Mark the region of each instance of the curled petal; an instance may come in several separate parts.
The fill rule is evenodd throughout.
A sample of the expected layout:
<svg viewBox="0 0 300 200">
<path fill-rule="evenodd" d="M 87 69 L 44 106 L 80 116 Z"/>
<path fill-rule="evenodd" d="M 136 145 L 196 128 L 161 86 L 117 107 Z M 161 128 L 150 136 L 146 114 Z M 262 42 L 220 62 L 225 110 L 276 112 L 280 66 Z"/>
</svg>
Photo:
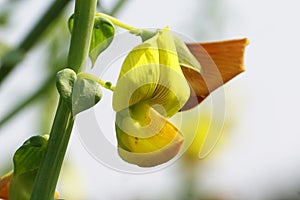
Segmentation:
<svg viewBox="0 0 300 200">
<path fill-rule="evenodd" d="M 199 62 L 201 65 L 201 75 L 199 71 L 182 65 L 181 68 L 190 86 L 191 90 L 191 94 L 189 100 L 181 110 L 186 110 L 192 108 L 197 105 L 205 99 L 209 94 L 211 92 L 221 86 L 225 83 L 233 78 L 237 75 L 244 71 L 244 53 L 246 45 L 250 42 L 246 38 L 242 39 L 224 41 L 220 42 L 204 43 L 199 43 L 187 44 L 187 46 L 191 52 Z"/>
<path fill-rule="evenodd" d="M 153 109 L 153 108 L 149 108 L 148 112 L 152 119 L 150 123 L 143 124 L 142 121 L 139 126 L 136 126 L 134 132 L 127 132 L 131 129 L 126 128 L 125 127 L 126 131 L 116 123 L 116 129 L 118 144 L 118 151 L 121 158 L 126 161 L 130 163 L 138 165 L 142 167 L 150 167 L 158 165 L 166 162 L 173 158 L 178 152 L 183 142 L 183 136 L 179 130 L 171 123 L 165 118 Z M 154 133 L 154 135 L 149 137 L 138 137 L 134 135 L 136 131 L 142 135 L 146 135 L 142 133 L 144 132 Z M 158 128 L 157 125 L 157 121 L 160 121 Z M 147 123 L 148 118 L 144 119 Z M 123 120 L 120 117 L 119 120 Z M 125 124 L 121 122 L 120 124 Z"/>
<path fill-rule="evenodd" d="M 113 109 L 118 112 L 135 104 L 145 101 L 150 105 L 158 104 L 163 106 L 167 116 L 173 116 L 183 106 L 190 96 L 190 91 L 189 86 L 183 74 L 179 64 L 177 52 L 173 38 L 169 30 L 163 29 L 164 30 L 159 30 L 155 36 L 147 40 L 133 49 L 126 58 L 123 64 L 113 96 Z"/>
</svg>

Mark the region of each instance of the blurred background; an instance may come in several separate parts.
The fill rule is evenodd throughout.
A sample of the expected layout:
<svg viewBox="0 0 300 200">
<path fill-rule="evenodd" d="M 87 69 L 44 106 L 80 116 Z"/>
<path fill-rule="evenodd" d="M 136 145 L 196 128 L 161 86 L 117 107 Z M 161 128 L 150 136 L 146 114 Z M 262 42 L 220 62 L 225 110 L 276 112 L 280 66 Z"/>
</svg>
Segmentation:
<svg viewBox="0 0 300 200">
<path fill-rule="evenodd" d="M 154 0 L 150 1 L 130 0 L 101 0 L 98 7 L 99 11 L 110 13 L 123 21 L 138 27 L 162 27 L 169 25 L 172 29 L 197 41 L 204 42 L 247 37 L 251 44 L 246 48 L 245 61 L 246 72 L 235 78 L 224 87 L 226 98 L 226 115 L 222 136 L 218 144 L 209 156 L 201 160 L 197 156 L 197 150 L 191 149 L 171 166 L 150 174 L 137 175 L 120 173 L 104 166 L 98 162 L 84 149 L 76 132 L 72 135 L 59 183 L 58 189 L 62 197 L 68 199 L 130 199 L 157 200 L 164 199 L 219 200 L 246 199 L 253 200 L 300 199 L 300 131 L 298 114 L 300 110 L 299 76 L 300 72 L 298 46 L 300 42 L 299 14 L 300 2 L 296 0 L 278 1 L 262 0 L 185 0 Z M 70 36 L 67 29 L 67 20 L 73 11 L 74 2 L 72 0 L 62 13 L 46 31 L 18 66 L 0 86 L 0 175 L 12 169 L 12 157 L 17 148 L 31 135 L 49 133 L 57 101 L 57 95 L 54 84 L 44 84 L 53 81 L 54 73 L 65 66 Z M 0 56 L 19 44 L 52 2 L 48 0 L 0 0 Z M 200 112 L 204 113 L 198 132 L 204 131 L 208 128 L 213 129 L 215 121 L 210 121 L 209 97 L 200 106 Z"/>
</svg>

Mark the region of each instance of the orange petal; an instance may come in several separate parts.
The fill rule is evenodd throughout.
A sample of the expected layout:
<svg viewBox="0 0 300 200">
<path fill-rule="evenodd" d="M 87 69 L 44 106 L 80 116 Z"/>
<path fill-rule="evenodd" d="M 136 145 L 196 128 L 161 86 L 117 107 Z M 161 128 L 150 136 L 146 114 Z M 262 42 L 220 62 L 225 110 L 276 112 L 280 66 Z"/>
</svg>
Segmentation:
<svg viewBox="0 0 300 200">
<path fill-rule="evenodd" d="M 11 173 L 7 175 L 6 175 L 1 178 L 0 179 L 0 198 L 7 200 L 8 198 L 9 191 L 9 187 L 11 175 Z"/>
<path fill-rule="evenodd" d="M 209 93 L 221 86 L 233 78 L 240 73 L 244 71 L 244 55 L 245 47 L 248 43 L 248 41 L 245 37 L 244 39 L 232 40 L 218 42 L 206 43 L 195 43 L 187 44 L 187 46 L 193 55 L 194 55 L 201 65 L 202 72 L 201 74 L 191 68 L 180 66 L 186 78 L 189 83 L 191 90 L 191 95 L 188 101 L 182 109 L 182 110 L 186 110 L 192 108 L 197 105 L 207 97 Z"/>
</svg>

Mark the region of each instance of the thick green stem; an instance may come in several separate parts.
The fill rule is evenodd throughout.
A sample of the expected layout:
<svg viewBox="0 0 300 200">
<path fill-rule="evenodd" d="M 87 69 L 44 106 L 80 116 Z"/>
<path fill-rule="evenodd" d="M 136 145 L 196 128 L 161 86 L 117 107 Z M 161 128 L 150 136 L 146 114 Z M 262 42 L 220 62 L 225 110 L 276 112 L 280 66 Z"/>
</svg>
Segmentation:
<svg viewBox="0 0 300 200">
<path fill-rule="evenodd" d="M 68 3 L 71 0 L 57 0 L 53 2 L 53 3 L 33 28 L 25 37 L 19 45 L 13 50 L 6 54 L 7 55 L 3 57 L 2 63 L 0 67 L 0 85 L 20 61 L 22 60 L 25 55 L 27 51 L 29 51 L 32 47 L 38 40 L 42 34 L 49 26 L 59 15 Z"/>
<path fill-rule="evenodd" d="M 83 64 L 84 65 L 88 57 L 89 51 L 90 42 L 92 34 L 92 29 L 94 25 L 94 19 L 96 8 L 96 0 L 76 0 L 75 10 L 74 15 L 74 22 L 72 34 L 71 43 L 69 51 L 68 62 L 68 67 L 72 68 L 76 73 L 80 69 L 84 68 Z M 93 6 L 93 9 L 90 8 Z"/>
<path fill-rule="evenodd" d="M 59 103 L 50 134 L 48 145 L 37 175 L 32 193 L 31 200 L 48 200 L 53 199 L 54 194 L 62 163 L 64 158 L 72 130 L 74 119 L 71 113 L 70 107 L 61 97 Z M 76 0 L 74 16 L 74 26 L 71 41 L 68 59 L 68 67 L 73 69 L 76 72 L 83 67 L 87 58 L 89 50 L 89 46 L 91 38 L 94 21 L 94 17 L 96 6 L 96 0 Z"/>
<path fill-rule="evenodd" d="M 34 188 L 32 193 L 31 200 L 38 200 L 43 199 L 48 200 L 53 199 L 54 194 L 59 174 L 66 150 L 71 133 L 74 121 L 73 117 L 66 102 L 61 99 L 60 100 L 55 117 L 50 135 L 46 152 L 43 160 L 39 169 L 38 174 L 36 178 Z"/>
</svg>

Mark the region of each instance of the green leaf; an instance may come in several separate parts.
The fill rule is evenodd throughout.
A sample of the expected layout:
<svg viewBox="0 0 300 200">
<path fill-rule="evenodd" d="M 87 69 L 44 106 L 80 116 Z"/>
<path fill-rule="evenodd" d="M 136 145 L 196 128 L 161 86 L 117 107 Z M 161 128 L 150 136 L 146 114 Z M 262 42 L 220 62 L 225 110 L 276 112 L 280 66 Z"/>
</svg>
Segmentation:
<svg viewBox="0 0 300 200">
<path fill-rule="evenodd" d="M 94 64 L 97 58 L 100 54 L 102 52 L 109 46 L 113 39 L 114 35 L 114 27 L 112 23 L 106 19 L 105 19 L 101 17 L 96 17 L 94 22 L 94 26 L 92 35 L 89 53 L 89 55 L 94 66 Z"/>
<path fill-rule="evenodd" d="M 57 89 L 61 97 L 68 103 L 71 110 L 74 116 L 80 112 L 90 108 L 100 101 L 102 94 L 101 88 L 99 84 L 94 80 L 92 80 L 75 75 L 77 74 L 72 70 L 67 68 L 58 72 L 56 82 Z"/>
<path fill-rule="evenodd" d="M 77 78 L 74 85 L 72 93 L 72 109 L 73 115 L 79 114 L 78 113 L 90 108 L 100 101 L 101 97 L 102 97 L 102 93 L 100 85 L 95 81 L 93 80 L 77 77 Z"/>
<path fill-rule="evenodd" d="M 14 172 L 10 184 L 9 195 L 10 199 L 19 200 L 29 200 L 34 183 L 38 168 L 45 152 L 47 144 L 47 140 L 41 136 L 34 136 L 29 139 L 18 149 L 14 155 L 13 159 L 14 165 Z"/>
<path fill-rule="evenodd" d="M 100 54 L 102 52 L 110 45 L 113 39 L 115 31 L 113 24 L 108 20 L 104 18 L 97 16 L 95 18 L 94 25 L 92 33 L 91 44 L 90 42 L 89 56 L 92 62 L 93 66 L 97 58 Z M 72 15 L 69 19 L 68 24 L 70 32 L 72 33 L 74 21 L 74 15 Z"/>
</svg>

